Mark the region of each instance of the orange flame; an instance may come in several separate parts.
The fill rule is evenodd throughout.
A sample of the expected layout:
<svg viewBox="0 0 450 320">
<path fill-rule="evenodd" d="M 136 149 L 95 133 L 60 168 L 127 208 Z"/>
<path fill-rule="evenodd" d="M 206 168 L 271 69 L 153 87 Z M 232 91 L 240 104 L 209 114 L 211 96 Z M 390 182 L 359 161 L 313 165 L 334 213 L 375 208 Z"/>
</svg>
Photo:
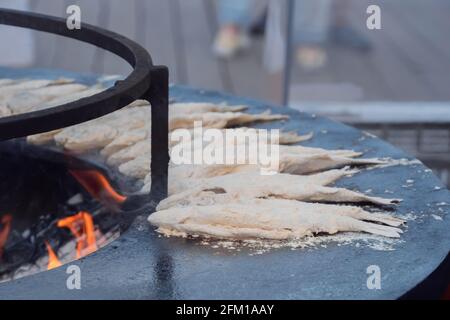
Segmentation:
<svg viewBox="0 0 450 320">
<path fill-rule="evenodd" d="M 4 226 L 0 229 L 0 259 L 2 258 L 4 247 L 8 238 L 11 228 L 12 217 L 10 214 L 6 214 L 0 218 L 0 224 Z"/>
<path fill-rule="evenodd" d="M 101 202 L 122 204 L 127 198 L 116 191 L 111 185 L 107 178 L 103 174 L 96 170 L 68 170 L 71 174 L 92 196 L 94 198 Z"/>
<path fill-rule="evenodd" d="M 47 270 L 50 270 L 61 266 L 62 264 L 55 253 L 50 245 L 46 240 L 45 242 L 48 253 L 48 259 L 49 257 L 48 263 Z"/>
<path fill-rule="evenodd" d="M 86 212 L 80 211 L 78 214 L 59 220 L 57 224 L 59 228 L 68 228 L 75 237 L 77 242 L 76 247 L 76 258 L 78 259 L 96 251 L 97 250 L 97 246 L 95 233 L 95 229 L 92 216 Z"/>
</svg>

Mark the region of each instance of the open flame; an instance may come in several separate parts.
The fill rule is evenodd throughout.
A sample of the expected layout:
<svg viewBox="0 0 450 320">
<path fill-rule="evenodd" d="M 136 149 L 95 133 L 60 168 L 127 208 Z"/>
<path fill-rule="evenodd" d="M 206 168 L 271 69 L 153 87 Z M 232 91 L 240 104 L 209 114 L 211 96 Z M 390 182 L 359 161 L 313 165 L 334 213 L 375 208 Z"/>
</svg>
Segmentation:
<svg viewBox="0 0 450 320">
<path fill-rule="evenodd" d="M 81 211 L 76 214 L 59 220 L 56 225 L 60 228 L 68 228 L 75 238 L 76 242 L 76 259 L 79 259 L 98 250 L 95 228 L 92 215 L 87 212 Z M 53 269 L 62 265 L 62 263 L 48 242 L 46 240 L 45 242 L 48 254 L 48 261 L 47 270 Z"/>
<path fill-rule="evenodd" d="M 48 263 L 47 270 L 50 270 L 61 266 L 62 264 L 55 253 L 50 245 L 46 240 L 45 242 L 48 253 Z"/>
<path fill-rule="evenodd" d="M 3 254 L 4 247 L 8 238 L 11 228 L 12 217 L 10 214 L 6 214 L 0 218 L 0 259 L 2 258 Z"/>
<path fill-rule="evenodd" d="M 98 249 L 97 244 L 93 219 L 91 214 L 81 211 L 75 215 L 59 220 L 57 224 L 59 228 L 68 228 L 76 239 L 76 258 L 78 259 L 96 251 Z"/>
<path fill-rule="evenodd" d="M 96 238 L 96 231 L 92 215 L 86 211 L 81 211 L 74 215 L 58 220 L 57 225 L 60 228 L 68 228 L 76 240 L 76 259 L 79 259 L 98 250 L 98 242 Z M 108 179 L 100 172 L 96 170 L 69 170 L 70 173 L 91 196 L 103 204 L 110 207 L 119 205 L 125 202 L 127 198 L 116 191 L 111 185 Z M 47 269 L 49 270 L 61 266 L 62 264 L 57 255 L 46 240 L 46 243 L 49 259 Z M 2 243 L 0 237 L 0 245 Z"/>
<path fill-rule="evenodd" d="M 93 198 L 97 200 L 106 205 L 117 204 L 121 204 L 125 202 L 127 198 L 116 191 L 111 185 L 107 178 L 103 174 L 96 170 L 68 170 L 71 174 L 89 193 Z"/>
<path fill-rule="evenodd" d="M 75 250 L 70 257 L 73 259 L 80 259 L 98 250 L 99 247 L 108 240 L 105 237 L 95 225 L 93 217 L 88 211 L 79 211 L 78 213 L 58 220 L 56 224 L 57 228 L 65 228 L 69 230 L 75 241 Z M 128 198 L 122 195 L 115 190 L 106 176 L 97 170 L 74 170 L 69 170 L 70 173 L 85 190 L 95 199 L 105 206 L 111 209 L 119 208 Z M 1 261 L 5 248 L 6 243 L 10 234 L 12 227 L 12 214 L 4 214 L 0 219 L 0 261 Z M 63 265 L 63 258 L 58 255 L 58 251 L 51 246 L 50 241 L 44 241 L 48 255 L 47 270 L 53 269 Z"/>
</svg>

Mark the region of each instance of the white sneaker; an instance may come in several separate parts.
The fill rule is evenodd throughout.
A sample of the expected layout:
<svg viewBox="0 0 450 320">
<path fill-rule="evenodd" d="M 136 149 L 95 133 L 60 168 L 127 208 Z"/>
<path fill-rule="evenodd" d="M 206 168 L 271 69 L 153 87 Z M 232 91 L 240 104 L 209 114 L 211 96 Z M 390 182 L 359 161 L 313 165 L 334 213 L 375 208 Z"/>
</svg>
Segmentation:
<svg viewBox="0 0 450 320">
<path fill-rule="evenodd" d="M 303 47 L 298 47 L 297 52 L 296 59 L 297 57 L 297 63 L 304 69 L 308 70 L 312 70 L 320 68 L 326 65 L 327 61 L 327 55 L 325 50 L 319 47 L 311 46 L 307 46 Z"/>
<path fill-rule="evenodd" d="M 246 33 L 239 30 L 235 28 L 222 28 L 217 35 L 214 42 L 213 47 L 213 52 L 217 57 L 226 59 L 231 58 L 238 54 L 241 51 L 246 49 L 250 47 L 250 39 Z"/>
</svg>

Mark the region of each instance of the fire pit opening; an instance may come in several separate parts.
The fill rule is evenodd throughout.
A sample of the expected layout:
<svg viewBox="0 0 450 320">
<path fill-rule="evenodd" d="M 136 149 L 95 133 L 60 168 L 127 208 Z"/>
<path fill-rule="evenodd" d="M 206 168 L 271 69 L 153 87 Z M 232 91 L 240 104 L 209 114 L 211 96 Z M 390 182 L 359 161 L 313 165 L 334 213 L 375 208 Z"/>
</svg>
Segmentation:
<svg viewBox="0 0 450 320">
<path fill-rule="evenodd" d="M 134 69 L 125 79 L 116 82 L 108 89 L 94 95 L 41 110 L 0 117 L 0 283 L 57 267 L 63 264 L 93 253 L 116 238 L 127 229 L 137 215 L 152 212 L 161 199 L 167 196 L 168 155 L 168 104 L 169 76 L 167 66 L 154 66 L 148 52 L 138 44 L 118 34 L 84 23 L 81 30 L 73 31 L 66 28 L 66 19 L 5 9 L 0 9 L 0 24 L 31 29 L 50 33 L 86 42 L 111 52 L 127 61 Z M 97 163 L 83 160 L 59 150 L 28 145 L 24 137 L 76 125 L 101 117 L 125 107 L 139 99 L 147 100 L 151 105 L 151 188 L 149 193 L 129 193 L 125 197 L 123 190 L 130 191 L 128 181 L 112 178 L 110 172 Z"/>
<path fill-rule="evenodd" d="M 54 151 L 29 147 L 24 144 L 8 142 L 1 145 L 0 157 L 0 282 L 7 281 L 53 268 L 90 254 L 117 238 L 121 232 L 121 206 L 126 202 L 126 197 L 120 193 L 121 187 L 115 184 L 104 169 L 91 163 Z"/>
</svg>

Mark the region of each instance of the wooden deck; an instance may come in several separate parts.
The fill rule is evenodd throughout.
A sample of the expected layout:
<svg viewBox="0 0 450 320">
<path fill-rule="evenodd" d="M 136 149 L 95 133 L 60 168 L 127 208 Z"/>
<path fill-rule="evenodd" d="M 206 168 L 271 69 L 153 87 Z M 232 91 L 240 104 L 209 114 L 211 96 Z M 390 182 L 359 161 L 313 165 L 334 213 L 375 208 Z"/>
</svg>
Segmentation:
<svg viewBox="0 0 450 320">
<path fill-rule="evenodd" d="M 450 101 L 450 43 L 449 39 L 450 25 L 450 2 L 443 0 L 348 0 L 347 18 L 353 27 L 370 39 L 374 48 L 371 52 L 363 53 L 350 49 L 330 45 L 328 49 L 329 61 L 326 67 L 312 73 L 304 72 L 293 65 L 292 90 L 292 101 L 376 101 L 380 100 L 397 101 Z M 210 47 L 215 28 L 215 20 L 212 14 L 212 0 L 67 0 L 63 1 L 43 0 L 31 0 L 32 10 L 53 15 L 66 16 L 65 9 L 69 4 L 77 4 L 81 7 L 83 21 L 101 26 L 121 33 L 137 41 L 150 51 L 156 63 L 168 65 L 171 71 L 171 81 L 198 87 L 221 90 L 241 95 L 270 100 L 278 100 L 276 85 L 276 79 L 270 77 L 262 67 L 262 39 L 256 39 L 252 50 L 229 62 L 218 61 L 211 53 Z M 85 72 L 94 72 L 112 74 L 126 74 L 130 70 L 124 63 L 110 55 L 89 46 L 41 34 L 37 38 L 36 67 L 53 67 Z M 382 10 L 382 30 L 370 31 L 366 28 L 366 9 L 369 4 L 379 4 Z"/>
</svg>

